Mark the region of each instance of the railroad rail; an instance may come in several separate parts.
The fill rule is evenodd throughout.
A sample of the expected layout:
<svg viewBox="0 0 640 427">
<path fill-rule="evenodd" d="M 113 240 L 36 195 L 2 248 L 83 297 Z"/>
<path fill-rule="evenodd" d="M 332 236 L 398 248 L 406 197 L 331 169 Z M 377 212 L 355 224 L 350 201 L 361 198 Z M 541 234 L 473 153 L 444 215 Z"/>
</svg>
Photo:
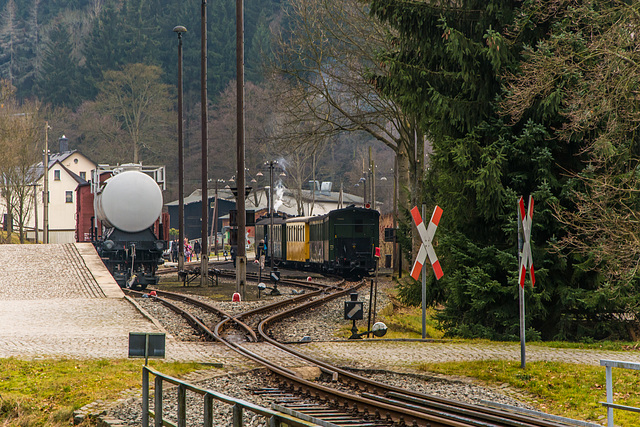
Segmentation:
<svg viewBox="0 0 640 427">
<path fill-rule="evenodd" d="M 270 337 L 268 333 L 269 326 L 286 317 L 345 295 L 365 282 L 352 286 L 326 286 L 304 282 L 309 286 L 317 286 L 317 290 L 280 301 L 233 316 L 223 312 L 210 305 L 186 296 L 158 291 L 158 299 L 167 304 L 170 299 L 197 304 L 199 308 L 216 311 L 221 320 L 213 327 L 208 326 L 181 308 L 171 308 L 177 312 L 185 311 L 183 316 L 209 339 L 214 339 L 268 369 L 280 385 L 273 393 L 288 397 L 279 402 L 280 409 L 292 411 L 298 415 L 305 414 L 315 420 L 349 420 L 350 425 L 375 426 L 391 425 L 398 426 L 463 427 L 559 427 L 569 425 L 563 422 L 494 408 L 464 403 L 395 387 L 363 377 L 313 358 Z M 244 344 L 261 340 L 306 364 L 315 366 L 335 384 L 340 383 L 341 388 L 321 384 L 315 381 L 304 379 L 294 370 L 281 365 L 282 356 L 276 356 L 276 360 L 249 350 Z M 313 398 L 315 403 L 299 403 L 300 397 Z M 268 317 L 262 318 L 266 313 L 271 313 Z"/>
</svg>

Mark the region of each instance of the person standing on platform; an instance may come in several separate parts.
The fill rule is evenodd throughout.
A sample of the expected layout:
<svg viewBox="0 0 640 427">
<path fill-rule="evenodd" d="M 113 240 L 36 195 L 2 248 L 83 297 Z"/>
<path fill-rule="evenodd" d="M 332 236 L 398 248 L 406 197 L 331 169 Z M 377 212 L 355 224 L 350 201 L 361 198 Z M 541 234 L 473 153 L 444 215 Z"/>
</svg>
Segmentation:
<svg viewBox="0 0 640 427">
<path fill-rule="evenodd" d="M 186 238 L 184 238 L 184 250 L 185 262 L 190 262 L 191 258 L 192 251 L 192 247 L 189 243 L 188 239 Z"/>
<path fill-rule="evenodd" d="M 175 240 L 171 242 L 171 254 L 172 262 L 178 262 L 178 258 L 179 254 L 178 255 L 179 249 L 178 251 L 179 245 L 178 240 Z"/>
<path fill-rule="evenodd" d="M 200 260 L 201 245 L 199 240 L 196 240 L 194 243 L 193 248 L 194 254 L 195 252 L 196 258 L 199 262 Z"/>
</svg>

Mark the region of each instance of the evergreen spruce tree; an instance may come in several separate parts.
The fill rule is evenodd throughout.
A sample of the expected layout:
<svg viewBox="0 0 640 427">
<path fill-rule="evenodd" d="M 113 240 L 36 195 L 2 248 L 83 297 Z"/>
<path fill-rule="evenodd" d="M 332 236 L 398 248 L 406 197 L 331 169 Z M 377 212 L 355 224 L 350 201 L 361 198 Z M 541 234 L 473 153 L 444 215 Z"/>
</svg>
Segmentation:
<svg viewBox="0 0 640 427">
<path fill-rule="evenodd" d="M 82 73 L 84 79 L 82 99 L 91 99 L 95 97 L 98 92 L 97 85 L 102 79 L 104 71 L 117 69 L 123 66 L 126 62 L 124 61 L 122 48 L 123 26 L 121 17 L 115 6 L 109 4 L 104 7 L 94 23 L 91 33 L 84 47 L 85 65 Z"/>
<path fill-rule="evenodd" d="M 37 92 L 39 99 L 55 106 L 64 106 L 73 109 L 79 104 L 79 78 L 78 67 L 72 55 L 72 47 L 69 33 L 63 25 L 58 25 L 51 30 L 49 36 L 49 40 L 45 48 L 41 75 L 37 82 Z"/>
<path fill-rule="evenodd" d="M 256 26 L 255 31 L 248 43 L 248 48 L 246 51 L 246 79 L 258 83 L 263 80 L 263 65 L 270 53 L 270 32 L 265 12 L 261 13 Z"/>
<path fill-rule="evenodd" d="M 410 2 L 391 0 L 372 0 L 372 13 L 397 30 L 396 50 L 385 54 L 382 59 L 390 71 L 390 77 L 377 76 L 379 89 L 419 117 L 433 149 L 428 165 L 429 169 L 424 188 L 426 200 L 445 209 L 435 242 L 446 275 L 437 283 L 431 275 L 428 287 L 430 302 L 445 305 L 439 316 L 448 333 L 466 336 L 509 339 L 518 337 L 517 199 L 522 196 L 534 195 L 535 205 L 532 239 L 536 286 L 532 289 L 527 279 L 526 294 L 528 337 L 561 338 L 576 332 L 564 321 L 576 305 L 574 289 L 578 281 L 587 286 L 594 279 L 588 275 L 577 277 L 570 260 L 551 250 L 554 242 L 566 232 L 554 216 L 553 205 L 566 201 L 564 168 L 574 169 L 579 163 L 576 144 L 559 144 L 551 138 L 548 131 L 554 120 L 559 120 L 551 106 L 544 124 L 526 117 L 514 124 L 500 110 L 504 72 L 517 72 L 521 44 L 507 43 L 504 35 L 511 24 L 520 2 L 505 0 L 465 0 L 453 6 L 434 1 Z M 403 289 L 403 296 L 409 300 L 419 302 L 419 284 L 413 283 Z M 537 33 L 529 31 L 527 43 L 535 44 Z"/>
</svg>

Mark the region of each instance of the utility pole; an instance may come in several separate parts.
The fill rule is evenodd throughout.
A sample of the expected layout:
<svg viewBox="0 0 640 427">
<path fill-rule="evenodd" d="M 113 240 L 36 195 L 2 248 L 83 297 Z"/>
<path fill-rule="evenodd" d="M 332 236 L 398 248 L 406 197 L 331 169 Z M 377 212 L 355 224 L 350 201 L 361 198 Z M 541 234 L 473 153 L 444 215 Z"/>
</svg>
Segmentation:
<svg viewBox="0 0 640 427">
<path fill-rule="evenodd" d="M 236 292 L 240 293 L 244 301 L 245 298 L 246 268 L 246 220 L 245 197 L 245 144 L 244 101 L 244 30 L 243 7 L 243 0 L 236 0 L 236 44 L 237 94 L 237 197 L 237 209 L 238 229 L 237 244 L 236 267 Z"/>
<path fill-rule="evenodd" d="M 208 250 L 208 174 L 208 115 L 207 106 L 208 102 L 207 95 L 207 29 L 206 0 L 203 0 L 201 10 L 201 124 L 202 130 L 201 153 L 201 190 L 202 194 L 201 203 L 202 206 L 201 215 L 202 220 L 201 229 L 201 281 L 201 287 L 208 285 L 208 259 L 209 255 Z"/>
</svg>

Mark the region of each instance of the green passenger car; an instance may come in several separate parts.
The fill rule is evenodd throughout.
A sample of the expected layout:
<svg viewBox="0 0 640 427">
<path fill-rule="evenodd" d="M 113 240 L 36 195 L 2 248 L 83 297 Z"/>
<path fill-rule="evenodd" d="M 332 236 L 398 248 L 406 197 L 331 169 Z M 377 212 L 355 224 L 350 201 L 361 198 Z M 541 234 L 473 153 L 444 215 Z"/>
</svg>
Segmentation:
<svg viewBox="0 0 640 427">
<path fill-rule="evenodd" d="M 350 206 L 349 207 L 332 211 L 322 216 L 314 217 L 309 220 L 310 237 L 309 243 L 310 259 L 311 264 L 318 269 L 326 272 L 348 276 L 353 275 L 359 276 L 367 274 L 375 270 L 377 262 L 374 251 L 379 244 L 379 212 L 375 210 Z"/>
</svg>

